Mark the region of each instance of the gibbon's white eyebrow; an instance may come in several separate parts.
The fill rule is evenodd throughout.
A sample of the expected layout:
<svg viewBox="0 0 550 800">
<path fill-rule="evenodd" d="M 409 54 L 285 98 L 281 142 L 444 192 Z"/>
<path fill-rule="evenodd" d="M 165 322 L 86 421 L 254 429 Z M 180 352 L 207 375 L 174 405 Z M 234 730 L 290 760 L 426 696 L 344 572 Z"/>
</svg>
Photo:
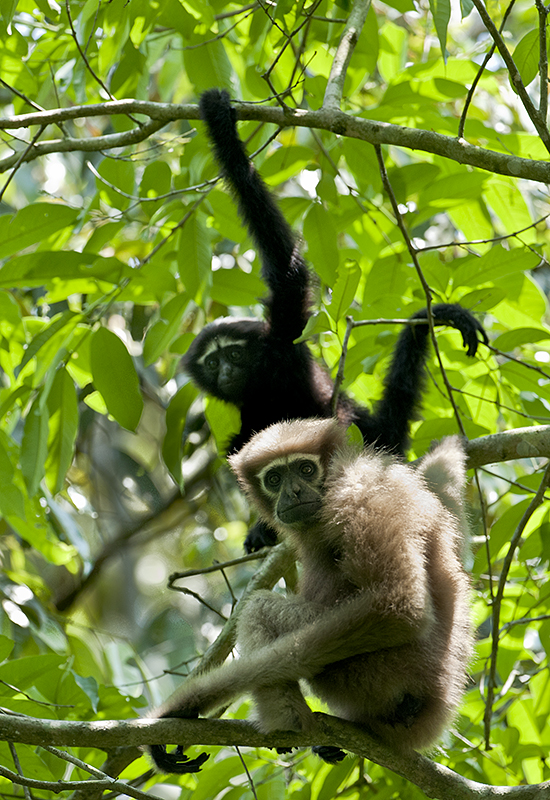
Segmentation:
<svg viewBox="0 0 550 800">
<path fill-rule="evenodd" d="M 238 340 L 228 336 L 220 336 L 211 340 L 205 349 L 204 353 L 197 359 L 198 363 L 202 363 L 212 352 L 220 350 L 226 347 L 245 347 L 247 343 L 246 339 Z"/>
<path fill-rule="evenodd" d="M 317 465 L 318 469 L 322 472 L 321 457 L 315 454 L 298 452 L 272 460 L 268 465 L 258 472 L 258 478 L 263 481 L 263 479 L 266 473 L 278 467 L 285 467 L 296 461 L 303 460 L 313 462 Z"/>
</svg>

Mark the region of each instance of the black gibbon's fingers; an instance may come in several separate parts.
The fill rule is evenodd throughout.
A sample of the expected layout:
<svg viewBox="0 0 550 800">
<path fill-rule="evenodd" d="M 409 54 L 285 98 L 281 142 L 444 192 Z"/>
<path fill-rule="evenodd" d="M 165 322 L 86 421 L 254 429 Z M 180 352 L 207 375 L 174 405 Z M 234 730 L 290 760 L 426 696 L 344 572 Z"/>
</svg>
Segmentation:
<svg viewBox="0 0 550 800">
<path fill-rule="evenodd" d="M 312 752 L 318 756 L 328 764 L 334 765 L 342 761 L 346 757 L 346 753 L 336 746 L 322 745 L 320 746 L 312 746 Z"/>
<path fill-rule="evenodd" d="M 277 541 L 277 533 L 264 522 L 259 521 L 249 530 L 244 542 L 244 547 L 247 554 L 256 552 L 266 546 L 273 547 Z"/>
<path fill-rule="evenodd" d="M 209 754 L 203 753 L 194 759 L 189 759 L 183 752 L 183 746 L 179 746 L 170 753 L 164 745 L 151 745 L 148 749 L 153 760 L 157 768 L 161 771 L 167 773 L 182 774 L 195 773 L 199 772 L 204 763 L 210 758 Z"/>
<path fill-rule="evenodd" d="M 442 303 L 432 305 L 432 313 L 435 319 L 445 322 L 461 332 L 464 347 L 467 348 L 467 355 L 472 357 L 476 354 L 479 342 L 478 333 L 485 345 L 489 341 L 487 335 L 482 325 L 469 311 L 458 304 L 450 304 Z M 427 317 L 427 312 L 425 308 L 416 314 L 412 318 Z"/>
</svg>

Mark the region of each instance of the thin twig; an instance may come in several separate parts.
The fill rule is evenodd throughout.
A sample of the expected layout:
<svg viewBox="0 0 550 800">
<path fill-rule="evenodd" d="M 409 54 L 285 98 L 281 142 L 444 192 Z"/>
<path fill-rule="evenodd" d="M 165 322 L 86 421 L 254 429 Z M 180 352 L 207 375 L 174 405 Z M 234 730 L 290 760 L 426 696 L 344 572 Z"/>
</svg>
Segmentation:
<svg viewBox="0 0 550 800">
<path fill-rule="evenodd" d="M 44 131 L 46 126 L 41 126 L 25 150 L 19 156 L 6 182 L 0 191 L 0 200 L 2 199 L 9 185 L 14 178 L 19 168 L 26 159 L 27 154 L 30 152 Z"/>
<path fill-rule="evenodd" d="M 188 570 L 183 572 L 175 572 L 170 575 L 168 581 L 168 588 L 172 588 L 172 584 L 177 580 L 184 579 L 217 571 L 223 570 L 229 567 L 242 564 L 251 561 L 264 559 L 270 551 L 265 548 L 260 551 L 248 554 L 244 556 L 223 562 L 217 562 L 211 566 L 199 569 Z"/>
<path fill-rule="evenodd" d="M 23 773 L 17 751 L 12 741 L 8 742 L 11 755 L 16 769 L 19 776 L 23 776 Z M 32 800 L 32 796 L 30 790 L 27 786 L 23 786 L 23 790 L 26 800 Z"/>
<path fill-rule="evenodd" d="M 1 78 L 0 79 L 0 84 L 16 95 L 30 106 L 39 112 L 45 111 L 45 109 L 33 101 L 17 89 L 11 85 Z"/>
<path fill-rule="evenodd" d="M 413 244 L 405 225 L 388 176 L 380 146 L 376 144 L 375 151 L 377 156 L 382 182 L 390 200 L 397 223 L 406 244 L 425 294 L 426 302 L 427 322 L 429 326 L 430 336 L 439 365 L 441 373 L 458 426 L 463 436 L 466 435 L 460 414 L 455 402 L 453 390 L 446 374 L 435 334 L 432 307 L 432 293 L 423 273 L 418 258 L 417 251 Z"/>
<path fill-rule="evenodd" d="M 531 100 L 522 80 L 518 69 L 500 33 L 489 15 L 485 6 L 482 0 L 472 0 L 487 30 L 496 44 L 499 51 L 507 67 L 512 82 L 531 120 L 547 150 L 550 152 L 550 134 L 546 125 L 546 121 L 542 116 Z"/>
<path fill-rule="evenodd" d="M 457 135 L 459 139 L 463 139 L 467 114 L 473 98 L 477 86 L 489 61 L 492 57 L 496 49 L 496 44 L 494 42 L 484 58 L 468 92 L 459 123 Z M 506 22 L 516 0 L 511 0 L 504 14 L 499 30 L 499 33 L 503 31 Z"/>
<path fill-rule="evenodd" d="M 179 230 L 183 228 L 198 206 L 203 202 L 214 187 L 214 183 L 196 200 L 180 221 L 170 231 L 140 262 L 140 266 L 142 266 L 150 261 L 154 256 L 175 234 Z"/>
<path fill-rule="evenodd" d="M 342 346 L 342 349 L 337 372 L 334 383 L 331 401 L 331 412 L 333 416 L 336 414 L 339 393 L 343 381 L 344 375 L 345 362 L 347 355 L 350 336 L 354 326 L 354 321 L 352 317 L 348 316 L 346 320 L 346 330 Z"/>
<path fill-rule="evenodd" d="M 539 110 L 542 118 L 546 123 L 548 111 L 548 64 L 547 41 L 547 28 L 548 10 L 545 6 L 542 0 L 535 0 L 539 18 L 539 69 L 540 97 Z"/>
<path fill-rule="evenodd" d="M 484 724 L 485 746 L 487 750 L 491 749 L 490 739 L 492 718 L 495 695 L 497 661 L 500 630 L 500 611 L 508 576 L 516 550 L 520 545 L 523 532 L 532 515 L 544 500 L 545 492 L 550 484 L 550 463 L 546 469 L 538 490 L 522 517 L 513 535 L 501 569 L 497 589 L 492 606 L 492 643 L 489 673 L 487 677 L 487 693 L 484 717 Z"/>
<path fill-rule="evenodd" d="M 87 69 L 94 79 L 112 101 L 116 99 L 102 80 L 93 69 L 89 62 L 87 57 L 78 40 L 72 17 L 69 0 L 66 0 L 65 5 L 68 19 L 71 30 L 72 36 L 78 51 Z M 139 124 L 137 120 L 129 113 L 128 116 L 134 123 Z"/>
</svg>

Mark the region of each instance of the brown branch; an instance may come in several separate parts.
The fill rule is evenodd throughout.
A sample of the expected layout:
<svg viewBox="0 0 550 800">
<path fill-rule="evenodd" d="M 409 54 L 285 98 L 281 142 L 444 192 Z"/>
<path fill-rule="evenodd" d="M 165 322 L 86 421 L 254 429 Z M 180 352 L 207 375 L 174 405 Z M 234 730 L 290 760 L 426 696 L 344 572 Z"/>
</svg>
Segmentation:
<svg viewBox="0 0 550 800">
<path fill-rule="evenodd" d="M 250 723 L 239 720 L 210 720 L 144 719 L 127 721 L 107 720 L 95 722 L 55 721 L 0 715 L 0 739 L 41 746 L 45 741 L 58 746 L 96 747 L 106 749 L 128 746 L 134 748 L 148 744 L 163 744 L 167 742 L 192 741 L 204 746 L 240 746 L 290 748 L 323 744 L 339 746 L 393 771 L 417 786 L 429 797 L 444 800 L 491 800 L 495 798 L 514 798 L 518 800 L 550 800 L 550 782 L 529 786 L 491 786 L 468 779 L 418 753 L 396 754 L 373 739 L 364 729 L 349 722 L 325 714 L 315 713 L 315 727 L 308 733 L 284 732 L 262 734 Z M 81 782 L 49 782 L 48 789 L 55 785 L 58 790 L 98 786 L 98 781 Z M 135 790 L 123 792 L 137 798 Z M 29 778 L 27 785 L 36 786 Z M 109 779 L 112 788 L 115 781 Z"/>
<path fill-rule="evenodd" d="M 351 58 L 360 36 L 371 4 L 371 0 L 356 0 L 349 15 L 333 60 L 322 106 L 327 109 L 339 108 L 341 103 L 346 75 Z"/>
<path fill-rule="evenodd" d="M 492 463 L 496 463 L 525 458 L 550 458 L 550 425 L 541 425 L 515 429 L 485 436 L 467 442 L 466 449 L 468 460 L 468 469 L 479 467 Z"/>
<path fill-rule="evenodd" d="M 431 153 L 491 172 L 550 184 L 550 162 L 524 158 L 472 145 L 462 139 L 426 130 L 419 130 L 389 123 L 355 117 L 333 109 L 306 111 L 299 109 L 264 107 L 249 103 L 237 105 L 238 119 L 273 123 L 281 127 L 294 126 L 316 128 L 379 145 L 386 144 Z M 95 137 L 91 139 L 56 139 L 35 146 L 25 160 L 32 160 L 46 153 L 56 152 L 108 150 L 142 141 L 171 121 L 200 119 L 198 105 L 168 104 L 134 100 L 119 100 L 85 106 L 77 106 L 40 113 L 33 113 L 0 119 L 0 130 L 14 130 L 37 124 L 42 125 L 57 124 L 63 120 L 105 115 L 136 113 L 144 114 L 150 118 L 149 122 L 131 131 Z M 17 160 L 17 154 L 0 161 L 0 172 L 12 167 Z"/>
</svg>

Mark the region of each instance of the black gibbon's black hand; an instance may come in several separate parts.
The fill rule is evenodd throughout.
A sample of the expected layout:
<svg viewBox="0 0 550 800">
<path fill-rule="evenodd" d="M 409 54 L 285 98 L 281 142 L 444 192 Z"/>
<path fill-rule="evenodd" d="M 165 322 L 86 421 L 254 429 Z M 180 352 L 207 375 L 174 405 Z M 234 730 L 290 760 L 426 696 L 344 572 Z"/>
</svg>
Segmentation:
<svg viewBox="0 0 550 800">
<path fill-rule="evenodd" d="M 256 552 L 266 546 L 273 547 L 277 541 L 277 533 L 265 523 L 260 521 L 251 527 L 244 542 L 244 546 L 247 553 L 251 553 Z"/>
<path fill-rule="evenodd" d="M 301 334 L 310 316 L 310 277 L 293 232 L 247 155 L 236 129 L 236 114 L 227 92 L 211 88 L 200 97 L 200 109 L 223 176 L 238 204 L 239 212 L 260 254 L 263 278 L 268 288 L 264 320 L 229 317 L 221 318 L 206 326 L 195 339 L 183 360 L 186 371 L 202 390 L 239 407 L 242 429 L 228 444 L 228 453 L 235 453 L 257 432 L 280 420 L 331 416 L 332 379 L 314 360 L 306 344 L 294 342 Z M 429 351 L 428 326 L 407 327 L 399 335 L 385 382 L 383 394 L 372 412 L 354 402 L 343 393 L 338 398 L 337 416 L 345 426 L 355 423 L 361 431 L 365 444 L 403 456 L 408 446 L 410 422 L 418 416 L 425 379 L 425 364 Z M 481 325 L 469 311 L 457 305 L 435 304 L 433 314 L 460 330 L 469 355 L 475 355 L 479 335 L 486 342 L 486 335 Z M 244 544 L 248 553 L 274 542 L 274 533 L 265 526 L 250 533 Z M 426 316 L 424 309 L 413 316 Z"/>
<path fill-rule="evenodd" d="M 149 747 L 150 754 L 159 770 L 166 773 L 183 774 L 199 772 L 204 763 L 210 758 L 209 754 L 203 753 L 195 759 L 189 759 L 183 752 L 183 748 L 179 745 L 173 752 L 168 752 L 166 746 L 162 745 L 153 745 Z"/>
<path fill-rule="evenodd" d="M 481 323 L 468 311 L 458 304 L 449 304 L 441 303 L 432 306 L 432 313 L 436 321 L 445 323 L 459 330 L 462 336 L 463 344 L 467 351 L 467 355 L 471 357 L 476 355 L 480 339 L 486 346 L 489 341 L 488 337 Z M 427 312 L 424 308 L 423 310 L 414 315 L 413 318 L 427 318 Z"/>
<path fill-rule="evenodd" d="M 344 760 L 346 753 L 339 748 L 334 746 L 326 746 L 320 745 L 311 747 L 313 753 L 329 764 L 334 765 Z"/>
<path fill-rule="evenodd" d="M 156 714 L 162 717 L 187 717 L 197 712 L 203 717 L 248 692 L 256 702 L 256 723 L 261 732 L 314 730 L 315 716 L 304 699 L 300 684 L 305 679 L 312 693 L 326 702 L 333 713 L 359 724 L 394 751 L 406 753 L 431 747 L 455 714 L 466 683 L 467 663 L 473 649 L 469 582 L 461 558 L 467 533 L 463 500 L 466 456 L 459 436 L 442 441 L 414 467 L 372 448 L 359 452 L 345 442 L 345 429 L 334 419 L 280 422 L 254 436 L 239 452 L 230 457 L 230 464 L 247 495 L 263 519 L 289 541 L 303 567 L 297 593 L 286 596 L 265 590 L 250 592 L 237 620 L 237 640 L 241 657 L 218 668 L 188 679 Z M 159 767 L 169 770 L 186 768 L 179 756 L 161 750 Z M 314 750 L 332 764 L 343 757 L 339 747 L 321 746 Z M 151 749 L 155 761 L 160 751 Z"/>
</svg>

